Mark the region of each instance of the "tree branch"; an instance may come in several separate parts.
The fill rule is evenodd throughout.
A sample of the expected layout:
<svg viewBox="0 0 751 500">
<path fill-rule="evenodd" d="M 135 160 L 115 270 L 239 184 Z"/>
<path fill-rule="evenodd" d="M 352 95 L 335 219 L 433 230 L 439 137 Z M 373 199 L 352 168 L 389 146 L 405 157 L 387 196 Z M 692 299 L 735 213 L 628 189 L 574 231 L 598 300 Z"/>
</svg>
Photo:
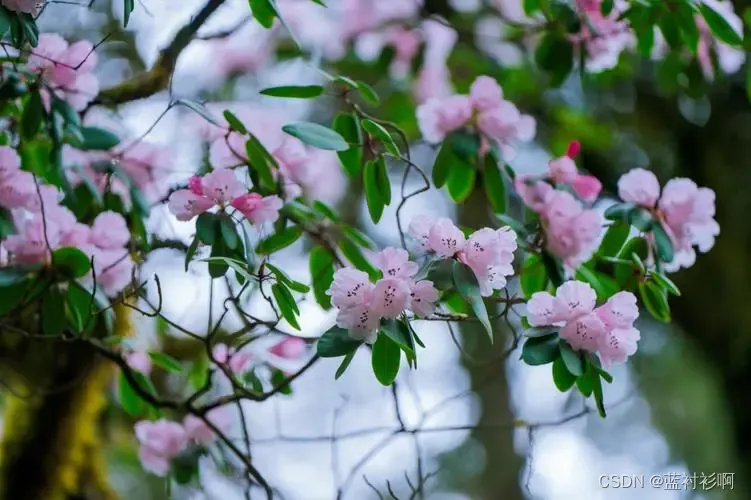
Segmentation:
<svg viewBox="0 0 751 500">
<path fill-rule="evenodd" d="M 223 4 L 225 0 L 209 0 L 191 21 L 179 30 L 169 45 L 160 51 L 159 57 L 153 67 L 148 71 L 135 76 L 115 86 L 101 91 L 91 105 L 102 105 L 113 106 L 127 102 L 148 97 L 167 88 L 175 68 L 178 57 L 194 38 L 201 27 L 214 12 Z"/>
</svg>

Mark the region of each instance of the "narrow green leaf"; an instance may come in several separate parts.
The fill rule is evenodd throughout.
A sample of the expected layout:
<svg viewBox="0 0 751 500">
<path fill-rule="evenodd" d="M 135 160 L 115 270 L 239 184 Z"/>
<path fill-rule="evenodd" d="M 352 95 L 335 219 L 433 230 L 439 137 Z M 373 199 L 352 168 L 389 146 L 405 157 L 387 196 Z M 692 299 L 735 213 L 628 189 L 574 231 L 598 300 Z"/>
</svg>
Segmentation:
<svg viewBox="0 0 751 500">
<path fill-rule="evenodd" d="M 391 182 L 389 177 L 385 158 L 383 156 L 379 156 L 375 161 L 376 173 L 376 180 L 379 192 L 385 206 L 389 206 L 392 200 Z"/>
<path fill-rule="evenodd" d="M 641 231 L 644 232 L 650 231 L 655 224 L 653 215 L 647 210 L 641 207 L 635 207 L 628 213 L 627 218 L 629 223 Z"/>
<path fill-rule="evenodd" d="M 202 259 L 202 261 L 216 264 L 220 263 L 228 268 L 232 268 L 237 274 L 247 281 L 255 281 L 256 278 L 251 274 L 247 264 L 244 263 L 232 258 L 223 256 L 213 256 L 208 258 Z M 226 274 L 226 271 L 221 274 Z"/>
<path fill-rule="evenodd" d="M 218 215 L 219 224 L 222 237 L 227 248 L 231 250 L 237 250 L 240 240 L 232 218 L 227 214 Z"/>
<path fill-rule="evenodd" d="M 282 283 L 276 283 L 272 285 L 272 293 L 277 303 L 283 318 L 294 328 L 300 330 L 300 326 L 297 320 L 297 315 L 299 315 L 299 309 L 288 289 Z"/>
<path fill-rule="evenodd" d="M 649 275 L 656 283 L 667 291 L 667 292 L 677 296 L 681 295 L 680 291 L 676 284 L 665 275 L 661 273 L 653 271 L 650 271 Z"/>
<path fill-rule="evenodd" d="M 185 98 L 174 101 L 174 105 L 181 105 L 186 107 L 199 115 L 209 122 L 213 124 L 218 126 L 222 126 L 219 120 L 207 109 L 205 105 L 197 101 Z"/>
<path fill-rule="evenodd" d="M 333 281 L 334 269 L 334 261 L 332 255 L 324 248 L 320 246 L 316 246 L 310 251 L 309 263 L 311 278 L 311 282 L 316 300 L 319 305 L 326 310 L 331 309 L 331 298 L 326 293 Z"/>
<path fill-rule="evenodd" d="M 43 101 L 39 92 L 34 92 L 30 94 L 25 106 L 21 120 L 21 134 L 24 139 L 32 139 L 37 133 L 42 123 L 45 114 Z"/>
<path fill-rule="evenodd" d="M 354 113 L 340 113 L 336 117 L 333 123 L 333 129 L 342 136 L 345 141 L 349 143 L 349 149 L 338 151 L 337 154 L 342 164 L 349 175 L 355 177 L 359 175 L 361 167 L 363 154 L 363 148 L 358 145 L 362 144 L 362 136 L 358 118 Z"/>
<path fill-rule="evenodd" d="M 302 228 L 298 226 L 291 226 L 279 233 L 277 233 L 261 241 L 256 248 L 257 253 L 266 255 L 274 253 L 287 247 L 293 244 L 302 236 L 303 232 Z"/>
<path fill-rule="evenodd" d="M 559 343 L 561 357 L 568 371 L 572 374 L 578 377 L 583 375 L 585 371 L 585 362 L 580 353 L 575 352 L 567 342 L 561 340 Z"/>
<path fill-rule="evenodd" d="M 271 28 L 277 15 L 273 5 L 270 0 L 249 0 L 249 4 L 254 18 L 265 28 Z"/>
<path fill-rule="evenodd" d="M 377 94 L 373 88 L 365 82 L 361 81 L 357 81 L 356 84 L 359 91 L 363 98 L 371 104 L 375 106 L 379 104 L 380 100 Z"/>
<path fill-rule="evenodd" d="M 318 97 L 324 93 L 324 88 L 319 85 L 309 85 L 305 86 L 281 86 L 263 89 L 259 92 L 263 95 L 275 97 L 294 98 L 308 99 Z"/>
<path fill-rule="evenodd" d="M 345 372 L 351 363 L 357 351 L 356 350 L 352 350 L 345 355 L 342 361 L 335 374 L 335 380 L 338 380 Z"/>
<path fill-rule="evenodd" d="M 119 137 L 107 130 L 95 127 L 83 127 L 80 129 L 83 137 L 83 142 L 76 146 L 80 149 L 88 151 L 93 150 L 99 150 L 104 151 L 112 149 L 120 143 Z"/>
<path fill-rule="evenodd" d="M 493 333 L 486 307 L 480 292 L 479 284 L 473 271 L 466 265 L 457 261 L 453 262 L 453 279 L 456 289 L 469 304 L 472 310 L 485 329 L 491 343 L 493 343 Z"/>
<path fill-rule="evenodd" d="M 507 208 L 508 202 L 506 185 L 501 171 L 492 155 L 488 154 L 485 158 L 485 165 L 483 173 L 483 183 L 486 195 L 491 206 L 496 214 L 503 214 L 507 212 Z"/>
<path fill-rule="evenodd" d="M 127 27 L 132 13 L 135 7 L 135 0 L 124 0 L 124 18 L 123 23 L 124 27 Z"/>
<path fill-rule="evenodd" d="M 346 259 L 356 268 L 367 273 L 372 278 L 379 276 L 379 272 L 362 254 L 362 253 L 355 243 L 346 238 L 339 241 L 339 247 Z"/>
<path fill-rule="evenodd" d="M 670 310 L 665 291 L 660 286 L 655 283 L 651 282 L 639 282 L 639 292 L 643 303 L 648 312 L 657 320 L 666 323 L 670 323 Z"/>
<path fill-rule="evenodd" d="M 625 244 L 618 256 L 618 258 L 628 261 L 632 261 L 632 255 L 636 254 L 643 259 L 647 259 L 649 248 L 647 241 L 644 238 L 638 237 L 630 240 Z M 635 264 L 617 264 L 615 267 L 615 277 L 617 282 L 622 286 L 635 283 L 635 278 L 637 274 L 637 270 Z"/>
<path fill-rule="evenodd" d="M 379 334 L 372 350 L 372 369 L 377 379 L 382 385 L 387 386 L 391 385 L 394 381 L 398 373 L 401 359 L 401 351 L 398 345 L 386 335 Z"/>
<path fill-rule="evenodd" d="M 536 337 L 528 338 L 522 348 L 521 359 L 527 364 L 533 366 L 538 366 L 554 362 L 560 356 L 559 341 L 559 337 L 557 333 Z"/>
<path fill-rule="evenodd" d="M 363 119 L 361 122 L 362 127 L 370 136 L 379 140 L 384 146 L 389 153 L 396 157 L 400 157 L 401 155 L 399 149 L 394 140 L 387 130 L 381 125 L 369 119 Z"/>
<path fill-rule="evenodd" d="M 449 174 L 447 181 L 447 185 L 450 196 L 457 203 L 465 202 L 474 189 L 476 178 L 476 170 L 469 165 L 465 164 L 458 168 L 454 167 Z"/>
<path fill-rule="evenodd" d="M 552 364 L 553 381 L 560 392 L 566 392 L 573 386 L 577 379 L 578 378 L 569 372 L 562 358 L 556 358 Z"/>
<path fill-rule="evenodd" d="M 701 2 L 698 6 L 703 17 L 710 29 L 719 40 L 731 46 L 741 46 L 743 43 L 743 38 L 730 24 L 723 16 L 715 11 L 708 4 Z"/>
<path fill-rule="evenodd" d="M 413 356 L 415 351 L 414 342 L 410 332 L 410 328 L 402 321 L 398 320 L 389 320 L 384 322 L 380 331 L 389 337 L 409 356 Z"/>
<path fill-rule="evenodd" d="M 189 269 L 189 265 L 198 248 L 199 240 L 196 235 L 187 250 L 185 258 L 184 269 L 186 273 Z"/>
<path fill-rule="evenodd" d="M 259 182 L 262 189 L 268 192 L 275 191 L 277 183 L 272 170 L 273 160 L 267 150 L 255 136 L 251 136 L 246 143 L 246 152 L 251 169 L 258 175 Z"/>
<path fill-rule="evenodd" d="M 264 266 L 268 269 L 273 273 L 278 281 L 283 283 L 289 288 L 294 291 L 301 293 L 307 293 L 310 291 L 310 287 L 301 283 L 291 279 L 285 272 L 273 265 L 267 262 Z"/>
<path fill-rule="evenodd" d="M 616 221 L 621 220 L 625 220 L 628 215 L 635 207 L 635 205 L 631 203 L 619 203 L 612 205 L 605 210 L 604 214 L 607 219 Z"/>
<path fill-rule="evenodd" d="M 154 365 L 158 366 L 166 371 L 173 373 L 179 374 L 184 372 L 184 368 L 178 360 L 167 354 L 159 352 L 147 352 L 150 358 Z"/>
<path fill-rule="evenodd" d="M 615 257 L 619 252 L 628 238 L 630 231 L 630 226 L 621 221 L 617 221 L 610 226 L 606 232 L 604 237 L 598 250 L 598 255 L 604 257 Z"/>
<path fill-rule="evenodd" d="M 202 242 L 207 245 L 213 245 L 217 234 L 217 226 L 218 222 L 214 213 L 204 212 L 197 217 L 196 224 L 196 237 Z"/>
<path fill-rule="evenodd" d="M 546 268 L 540 256 L 531 253 L 525 260 L 520 273 L 520 282 L 522 291 L 525 297 L 529 298 L 536 292 L 544 291 L 547 287 L 548 279 Z"/>
<path fill-rule="evenodd" d="M 351 147 L 340 134 L 324 126 L 314 123 L 304 122 L 286 125 L 281 129 L 286 133 L 297 138 L 303 142 L 318 149 L 340 151 L 346 151 Z"/>
<path fill-rule="evenodd" d="M 379 173 L 379 165 L 375 160 L 370 160 L 365 163 L 363 170 L 363 187 L 365 194 L 366 202 L 371 218 L 374 223 L 378 223 L 382 216 L 385 205 L 385 201 L 380 190 Z"/>
<path fill-rule="evenodd" d="M 248 130 L 239 118 L 229 110 L 224 110 L 223 115 L 228 124 L 230 129 L 243 135 L 247 134 Z"/>
<path fill-rule="evenodd" d="M 661 224 L 655 224 L 652 230 L 656 252 L 660 261 L 667 263 L 672 262 L 674 258 L 674 250 L 673 243 Z"/>
<path fill-rule="evenodd" d="M 461 168 L 465 166 L 463 162 L 455 155 L 448 141 L 444 141 L 440 148 L 433 165 L 432 176 L 433 183 L 437 188 L 441 188 L 446 182 L 452 170 L 456 168 Z"/>
<path fill-rule="evenodd" d="M 363 342 L 353 339 L 350 335 L 348 331 L 336 325 L 322 335 L 318 341 L 316 349 L 319 356 L 327 358 L 344 356 L 357 350 Z"/>
</svg>

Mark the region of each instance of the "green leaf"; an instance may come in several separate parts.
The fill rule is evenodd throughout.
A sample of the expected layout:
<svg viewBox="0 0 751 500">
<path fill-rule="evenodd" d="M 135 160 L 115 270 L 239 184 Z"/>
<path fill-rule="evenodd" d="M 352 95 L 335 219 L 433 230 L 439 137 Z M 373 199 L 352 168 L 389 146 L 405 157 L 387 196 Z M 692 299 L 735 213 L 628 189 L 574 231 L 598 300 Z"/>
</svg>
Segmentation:
<svg viewBox="0 0 751 500">
<path fill-rule="evenodd" d="M 127 378 L 121 372 L 118 378 L 118 394 L 120 403 L 122 407 L 130 416 L 138 418 L 144 415 L 150 406 L 139 394 L 137 390 L 133 388 Z M 131 370 L 131 374 L 140 391 L 156 396 L 156 391 L 150 379 L 143 374 L 139 372 Z"/>
<path fill-rule="evenodd" d="M 118 136 L 106 130 L 95 127 L 83 127 L 80 129 L 83 137 L 83 140 L 81 144 L 76 146 L 79 148 L 86 151 L 97 150 L 105 151 L 111 149 L 120 144 L 120 140 Z"/>
<path fill-rule="evenodd" d="M 478 134 L 461 130 L 451 133 L 446 139 L 453 152 L 458 158 L 466 163 L 474 161 L 478 156 L 480 148 L 480 139 Z"/>
<path fill-rule="evenodd" d="M 559 341 L 559 337 L 557 333 L 536 337 L 528 338 L 523 345 L 521 359 L 527 364 L 533 366 L 543 365 L 554 362 L 560 356 Z"/>
<path fill-rule="evenodd" d="M 585 363 L 583 358 L 580 353 L 574 351 L 568 343 L 560 339 L 559 345 L 560 349 L 560 356 L 569 372 L 577 377 L 583 375 L 585 371 Z"/>
<path fill-rule="evenodd" d="M 376 162 L 372 160 L 368 160 L 363 169 L 363 186 L 367 205 L 369 213 L 373 222 L 378 223 L 382 216 L 385 205 L 385 201 L 382 197 L 379 187 L 380 185 L 379 181 L 378 166 Z"/>
<path fill-rule="evenodd" d="M 671 12 L 677 22 L 682 38 L 692 53 L 696 53 L 700 35 L 699 29 L 696 23 L 694 11 L 690 5 L 691 4 L 678 2 L 672 6 Z"/>
<path fill-rule="evenodd" d="M 520 282 L 522 291 L 525 297 L 529 298 L 536 292 L 544 291 L 547 287 L 548 279 L 546 268 L 540 256 L 531 253 L 525 260 L 520 273 Z"/>
<path fill-rule="evenodd" d="M 283 318 L 293 327 L 298 330 L 301 330 L 297 319 L 297 315 L 299 315 L 299 309 L 293 297 L 285 285 L 281 283 L 276 283 L 272 285 L 272 293 L 277 303 Z"/>
<path fill-rule="evenodd" d="M 381 198 L 386 206 L 390 205 L 392 200 L 391 183 L 388 173 L 386 162 L 384 156 L 380 156 L 375 160 L 376 174 L 376 178 L 375 178 Z"/>
<path fill-rule="evenodd" d="M 599 256 L 608 257 L 615 257 L 619 252 L 628 238 L 630 231 L 630 226 L 621 221 L 617 221 L 608 228 L 597 252 Z"/>
<path fill-rule="evenodd" d="M 382 385 L 387 386 L 391 385 L 394 381 L 399 371 L 401 356 L 401 351 L 398 345 L 386 335 L 379 334 L 372 350 L 372 365 L 373 371 L 377 379 Z"/>
<path fill-rule="evenodd" d="M 657 284 L 668 292 L 674 295 L 679 296 L 681 295 L 680 291 L 676 284 L 665 275 L 661 273 L 654 271 L 650 271 L 649 275 Z"/>
<path fill-rule="evenodd" d="M 57 249 L 53 252 L 52 257 L 53 262 L 56 269 L 68 278 L 79 278 L 85 276 L 91 269 L 91 263 L 90 259 L 87 255 L 77 248 L 69 247 L 65 247 Z"/>
<path fill-rule="evenodd" d="M 57 287 L 50 287 L 43 295 L 41 301 L 41 310 L 40 314 L 42 330 L 43 335 L 56 337 L 61 335 L 65 327 L 65 299 Z"/>
<path fill-rule="evenodd" d="M 326 358 L 339 357 L 352 353 L 358 349 L 362 342 L 351 337 L 348 331 L 335 325 L 320 337 L 317 343 L 317 354 L 321 357 Z"/>
<path fill-rule="evenodd" d="M 310 287 L 301 283 L 291 279 L 285 272 L 273 265 L 267 262 L 264 266 L 267 268 L 273 273 L 278 281 L 284 284 L 289 288 L 294 291 L 301 293 L 307 293 L 310 291 Z"/>
<path fill-rule="evenodd" d="M 655 222 L 652 214 L 647 210 L 641 207 L 635 207 L 628 213 L 627 218 L 628 222 L 642 232 L 646 232 L 651 230 Z"/>
<path fill-rule="evenodd" d="M 10 30 L 12 20 L 11 19 L 11 13 L 4 6 L 0 6 L 0 37 L 6 33 Z"/>
<path fill-rule="evenodd" d="M 555 359 L 552 365 L 553 380 L 557 388 L 560 392 L 566 392 L 573 386 L 577 379 L 578 378 L 569 372 L 562 358 Z"/>
<path fill-rule="evenodd" d="M 366 248 L 372 250 L 377 250 L 377 245 L 368 236 L 361 231 L 356 228 L 350 226 L 346 226 L 341 228 L 343 233 L 354 242 L 361 247 Z"/>
<path fill-rule="evenodd" d="M 604 400 L 600 375 L 596 367 L 589 363 L 588 362 L 585 376 L 590 380 L 592 391 L 599 414 L 602 418 L 606 418 L 606 411 L 604 405 Z"/>
<path fill-rule="evenodd" d="M 94 303 L 91 295 L 88 291 L 74 283 L 68 287 L 66 302 L 67 308 L 69 313 L 68 316 L 72 324 L 74 331 L 81 334 L 84 333 L 84 329 L 90 324 L 91 316 L 91 310 Z"/>
<path fill-rule="evenodd" d="M 217 217 L 219 224 L 222 237 L 227 248 L 231 250 L 237 250 L 240 240 L 232 218 L 227 214 L 222 214 Z"/>
<path fill-rule="evenodd" d="M 273 5 L 270 0 L 249 0 L 249 4 L 254 18 L 265 28 L 271 28 L 277 15 Z"/>
<path fill-rule="evenodd" d="M 469 304 L 474 313 L 485 329 L 491 344 L 493 341 L 493 334 L 492 329 L 485 304 L 481 295 L 478 281 L 473 271 L 466 265 L 454 260 L 453 267 L 453 280 L 456 289 Z"/>
<path fill-rule="evenodd" d="M 0 287 L 0 316 L 5 315 L 14 309 L 21 301 L 25 297 L 24 293 L 29 285 L 29 282 L 25 280 L 12 284 L 4 285 Z"/>
<path fill-rule="evenodd" d="M 324 248 L 320 246 L 316 246 L 311 250 L 309 260 L 310 267 L 311 281 L 316 301 L 321 307 L 327 310 L 331 308 L 331 298 L 326 293 L 333 281 L 334 269 L 334 261 L 332 255 Z"/>
<path fill-rule="evenodd" d="M 585 265 L 578 267 L 576 274 L 576 279 L 590 284 L 595 290 L 599 299 L 606 300 L 620 291 L 620 287 L 617 281 L 609 275 L 595 271 Z"/>
<path fill-rule="evenodd" d="M 131 14 L 135 7 L 135 0 L 124 0 L 124 17 L 123 24 L 126 28 L 130 19 Z"/>
<path fill-rule="evenodd" d="M 361 81 L 357 81 L 356 84 L 359 91 L 363 98 L 371 104 L 375 106 L 379 104 L 380 100 L 377 94 L 373 88 L 365 82 Z"/>
<path fill-rule="evenodd" d="M 223 115 L 228 124 L 230 129 L 243 135 L 249 134 L 247 129 L 239 118 L 229 110 L 224 110 Z"/>
<path fill-rule="evenodd" d="M 353 350 L 345 355 L 342 361 L 335 374 L 335 380 L 338 380 L 345 372 L 351 363 L 357 351 Z"/>
<path fill-rule="evenodd" d="M 223 239 L 215 241 L 211 250 L 210 258 L 203 260 L 209 263 L 208 264 L 209 273 L 212 278 L 216 278 L 223 277 L 229 269 L 229 264 L 225 258 L 228 252 L 223 243 Z"/>
<path fill-rule="evenodd" d="M 30 94 L 25 106 L 21 120 L 21 134 L 24 139 L 32 139 L 37 133 L 42 123 L 45 113 L 40 93 L 38 92 L 34 92 Z"/>
<path fill-rule="evenodd" d="M 636 254 L 642 259 L 647 259 L 649 248 L 647 241 L 641 237 L 630 239 L 624 246 L 618 256 L 618 258 L 628 261 L 632 261 L 632 255 Z M 629 282 L 633 283 L 637 273 L 636 268 L 633 264 L 616 264 L 614 273 L 616 280 L 621 286 L 626 286 Z"/>
<path fill-rule="evenodd" d="M 257 245 L 256 250 L 257 253 L 265 255 L 271 254 L 281 250 L 295 243 L 303 234 L 303 229 L 299 226 L 291 226 L 282 231 L 271 236 L 263 240 Z"/>
<path fill-rule="evenodd" d="M 650 57 L 654 44 L 655 37 L 654 22 L 652 18 L 652 11 L 651 7 L 643 6 L 635 3 L 627 12 L 625 17 L 629 19 L 637 39 L 637 47 L 640 54 L 644 57 Z"/>
<path fill-rule="evenodd" d="M 743 38 L 729 23 L 722 15 L 718 13 L 705 3 L 698 3 L 699 10 L 710 29 L 719 40 L 731 46 L 741 46 L 743 43 Z"/>
<path fill-rule="evenodd" d="M 379 275 L 379 271 L 363 256 L 358 246 L 348 239 L 344 238 L 339 241 L 339 248 L 346 259 L 356 268 L 367 273 L 373 280 Z"/>
<path fill-rule="evenodd" d="M 383 322 L 381 332 L 390 338 L 409 356 L 414 356 L 415 350 L 414 343 L 409 326 L 402 321 L 398 320 L 388 320 Z"/>
<path fill-rule="evenodd" d="M 181 105 L 186 107 L 196 113 L 202 117 L 210 123 L 221 127 L 222 125 L 216 117 L 207 109 L 205 105 L 197 101 L 185 98 L 174 101 L 174 105 Z"/>
<path fill-rule="evenodd" d="M 573 46 L 571 42 L 561 34 L 556 32 L 549 32 L 543 36 L 535 52 L 535 61 L 539 67 L 549 74 L 552 86 L 557 87 L 561 85 L 566 79 L 573 68 L 574 52 Z"/>
<path fill-rule="evenodd" d="M 277 97 L 309 99 L 318 97 L 324 93 L 324 88 L 319 85 L 308 85 L 306 86 L 281 86 L 263 89 L 260 93 L 267 96 Z"/>
<path fill-rule="evenodd" d="M 618 203 L 613 205 L 612 205 L 605 210 L 604 214 L 607 219 L 616 221 L 621 220 L 625 220 L 628 215 L 636 206 L 631 203 Z"/>
<path fill-rule="evenodd" d="M 396 143 L 387 130 L 381 125 L 369 119 L 363 119 L 361 122 L 362 128 L 372 137 L 377 139 L 382 142 L 386 150 L 392 155 L 399 158 L 401 154 Z"/>
<path fill-rule="evenodd" d="M 428 279 L 432 281 L 436 289 L 443 291 L 454 290 L 453 273 L 453 261 L 448 259 L 442 259 L 428 272 Z"/>
<path fill-rule="evenodd" d="M 251 135 L 246 144 L 246 152 L 249 162 L 250 167 L 257 173 L 260 183 L 260 187 L 264 190 L 269 191 L 275 191 L 277 182 L 271 167 L 276 167 L 275 161 L 272 155 L 267 151 L 263 145 L 255 136 Z"/>
<path fill-rule="evenodd" d="M 652 232 L 654 239 L 655 249 L 660 261 L 667 263 L 672 262 L 674 258 L 674 250 L 673 243 L 661 224 L 655 224 L 652 230 Z"/>
<path fill-rule="evenodd" d="M 13 222 L 13 218 L 9 210 L 3 207 L 0 207 L 0 239 L 3 239 L 12 234 L 16 234 L 16 229 Z"/>
<path fill-rule="evenodd" d="M 339 113 L 336 117 L 333 123 L 333 129 L 342 136 L 345 141 L 349 143 L 349 149 L 338 151 L 337 154 L 342 164 L 349 175 L 355 177 L 359 175 L 362 163 L 363 149 L 360 145 L 362 142 L 362 136 L 357 116 L 353 113 Z"/>
<path fill-rule="evenodd" d="M 666 323 L 670 323 L 670 310 L 666 293 L 657 283 L 651 282 L 640 282 L 638 288 L 643 303 L 648 312 L 657 320 Z"/>
<path fill-rule="evenodd" d="M 255 281 L 256 278 L 250 273 L 247 264 L 239 261 L 235 259 L 223 256 L 214 256 L 207 258 L 201 260 L 204 262 L 208 262 L 210 265 L 220 263 L 224 268 L 231 268 L 246 281 Z M 226 273 L 226 269 L 222 274 L 223 275 Z"/>
<path fill-rule="evenodd" d="M 488 201 L 496 214 L 503 214 L 507 212 L 507 207 L 508 203 L 506 185 L 501 171 L 492 155 L 488 154 L 485 158 L 485 167 L 483 173 L 483 184 Z"/>
<path fill-rule="evenodd" d="M 286 133 L 297 138 L 303 142 L 318 149 L 340 151 L 346 151 L 351 147 L 340 134 L 324 126 L 315 123 L 305 122 L 301 122 L 287 125 L 281 128 Z"/>
<path fill-rule="evenodd" d="M 542 252 L 541 257 L 549 279 L 554 287 L 560 287 L 563 283 L 565 274 L 561 260 L 547 252 Z"/>
<path fill-rule="evenodd" d="M 173 373 L 180 374 L 184 372 L 184 368 L 178 360 L 167 354 L 159 352 L 148 352 L 149 357 L 154 365 L 158 366 L 166 371 Z"/>
<path fill-rule="evenodd" d="M 214 213 L 204 212 L 198 216 L 196 223 L 196 237 L 202 242 L 207 245 L 213 245 L 214 243 L 217 232 L 217 226 L 218 222 Z"/>
<path fill-rule="evenodd" d="M 198 248 L 199 241 L 198 237 L 195 237 L 188 248 L 186 252 L 184 269 L 186 273 L 189 269 L 189 265 Z"/>
<path fill-rule="evenodd" d="M 440 148 L 433 165 L 432 176 L 433 183 L 437 188 L 441 188 L 446 182 L 452 170 L 466 166 L 454 153 L 448 141 L 444 141 Z"/>
<path fill-rule="evenodd" d="M 450 196 L 457 203 L 464 202 L 471 194 L 474 188 L 476 180 L 476 170 L 466 163 L 460 167 L 453 168 L 449 174 L 447 181 L 447 185 Z"/>
</svg>

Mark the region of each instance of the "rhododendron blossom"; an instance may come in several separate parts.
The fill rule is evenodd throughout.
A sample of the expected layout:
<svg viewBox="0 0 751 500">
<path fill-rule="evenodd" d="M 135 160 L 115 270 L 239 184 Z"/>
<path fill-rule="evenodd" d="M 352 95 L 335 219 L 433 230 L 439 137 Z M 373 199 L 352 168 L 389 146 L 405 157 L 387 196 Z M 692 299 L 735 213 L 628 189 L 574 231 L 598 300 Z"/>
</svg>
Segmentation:
<svg viewBox="0 0 751 500">
<path fill-rule="evenodd" d="M 667 182 L 660 195 L 659 181 L 652 172 L 642 169 L 633 169 L 621 177 L 618 182 L 619 197 L 624 201 L 637 204 L 652 211 L 668 235 L 675 249 L 675 255 L 672 261 L 665 266 L 667 270 L 672 271 L 693 265 L 696 256 L 694 246 L 701 252 L 706 253 L 714 246 L 715 238 L 720 234 L 720 228 L 715 219 L 715 192 L 707 187 L 698 187 L 692 180 L 685 178 L 676 178 Z"/>
<path fill-rule="evenodd" d="M 184 428 L 180 424 L 163 419 L 154 422 L 146 421 L 141 421 L 135 424 L 134 431 L 140 445 L 139 458 L 144 469 L 158 476 L 166 476 L 170 469 L 170 462 L 187 448 L 188 438 Z"/>
<path fill-rule="evenodd" d="M 576 350 L 597 353 L 605 367 L 625 362 L 627 358 L 635 353 L 640 336 L 639 332 L 633 325 L 639 314 L 635 296 L 629 292 L 620 292 L 611 297 L 605 304 L 596 308 L 596 293 L 589 284 L 577 281 L 568 281 L 560 286 L 554 296 L 547 292 L 538 292 L 532 295 L 527 305 L 527 318 L 531 326 L 560 326 L 560 337 L 565 340 Z"/>
<path fill-rule="evenodd" d="M 434 98 L 428 100 L 417 108 L 418 125 L 424 138 L 430 143 L 440 143 L 448 134 L 474 124 L 482 137 L 482 150 L 487 152 L 492 145 L 497 145 L 504 159 L 509 160 L 513 158 L 515 151 L 512 145 L 518 142 L 527 142 L 532 140 L 536 133 L 536 122 L 532 116 L 522 114 L 512 102 L 503 99 L 502 89 L 493 78 L 481 76 L 475 80 L 470 90 L 470 96 L 454 95 L 444 98 Z"/>
<path fill-rule="evenodd" d="M 614 8 L 607 16 L 602 14 L 601 7 L 603 0 L 577 0 L 577 5 L 583 17 L 580 32 L 572 37 L 573 41 L 583 46 L 587 56 L 586 63 L 587 70 L 591 72 L 600 72 L 611 69 L 617 66 L 620 54 L 625 50 L 634 47 L 636 39 L 633 32 L 627 22 L 620 19 L 621 14 L 630 6 L 623 0 L 616 0 Z"/>
<path fill-rule="evenodd" d="M 212 354 L 213 358 L 219 365 L 225 365 L 234 375 L 239 375 L 248 370 L 252 362 L 253 358 L 250 352 L 246 350 L 240 350 L 230 347 L 225 344 L 218 344 L 213 347 Z"/>
<path fill-rule="evenodd" d="M 417 265 L 413 262 L 408 261 L 408 254 L 404 249 L 386 248 L 377 254 L 375 259 L 384 276 L 373 284 L 366 273 L 349 267 L 341 268 L 335 272 L 333 282 L 326 294 L 331 295 L 332 304 L 339 309 L 337 317 L 337 325 L 348 330 L 353 338 L 371 343 L 375 341 L 381 318 L 395 319 L 406 310 L 410 310 L 415 314 L 422 317 L 432 314 L 438 295 L 431 281 L 423 280 L 415 283 L 412 278 L 417 272 Z"/>
<path fill-rule="evenodd" d="M 192 415 L 187 415 L 183 421 L 183 426 L 187 439 L 195 443 L 205 445 L 209 445 L 217 439 L 216 431 L 202 418 Z M 219 407 L 210 411 L 206 414 L 205 418 L 223 434 L 228 432 L 231 423 L 229 410 L 225 407 Z"/>
</svg>

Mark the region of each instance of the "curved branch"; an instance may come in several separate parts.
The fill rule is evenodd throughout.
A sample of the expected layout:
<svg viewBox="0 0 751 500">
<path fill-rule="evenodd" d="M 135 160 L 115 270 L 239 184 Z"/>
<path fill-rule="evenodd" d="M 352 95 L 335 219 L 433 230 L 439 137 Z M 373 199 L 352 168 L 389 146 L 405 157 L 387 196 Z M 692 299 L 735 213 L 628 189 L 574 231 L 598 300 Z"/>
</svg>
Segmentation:
<svg viewBox="0 0 751 500">
<path fill-rule="evenodd" d="M 105 105 L 112 106 L 148 97 L 167 88 L 175 68 L 178 57 L 195 37 L 198 31 L 212 14 L 223 4 L 225 0 L 209 0 L 193 19 L 179 30 L 169 45 L 160 51 L 159 57 L 151 69 L 144 73 L 139 74 L 115 86 L 101 90 L 91 105 Z"/>
</svg>

